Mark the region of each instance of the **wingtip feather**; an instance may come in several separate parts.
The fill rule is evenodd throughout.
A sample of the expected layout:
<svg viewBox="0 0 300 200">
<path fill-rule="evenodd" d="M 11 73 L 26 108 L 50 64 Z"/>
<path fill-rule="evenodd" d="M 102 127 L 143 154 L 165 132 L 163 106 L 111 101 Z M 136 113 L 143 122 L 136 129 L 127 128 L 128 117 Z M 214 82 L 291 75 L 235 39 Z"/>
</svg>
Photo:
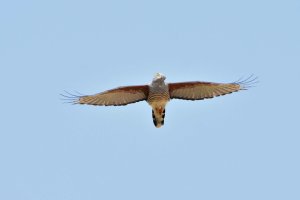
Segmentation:
<svg viewBox="0 0 300 200">
<path fill-rule="evenodd" d="M 73 105 L 78 104 L 80 104 L 80 98 L 84 97 L 82 96 L 85 96 L 77 92 L 75 92 L 81 95 L 76 95 L 65 90 L 64 89 L 64 93 L 62 93 L 59 95 L 63 98 L 59 98 L 63 101 L 65 102 L 63 103 L 68 103 Z"/>
<path fill-rule="evenodd" d="M 259 83 L 258 78 L 257 76 L 254 76 L 254 74 L 251 74 L 250 76 L 244 79 L 245 78 L 240 78 L 240 79 L 232 83 L 235 84 L 236 84 L 240 86 L 240 90 L 247 90 L 251 88 L 257 86 L 255 85 Z"/>
</svg>

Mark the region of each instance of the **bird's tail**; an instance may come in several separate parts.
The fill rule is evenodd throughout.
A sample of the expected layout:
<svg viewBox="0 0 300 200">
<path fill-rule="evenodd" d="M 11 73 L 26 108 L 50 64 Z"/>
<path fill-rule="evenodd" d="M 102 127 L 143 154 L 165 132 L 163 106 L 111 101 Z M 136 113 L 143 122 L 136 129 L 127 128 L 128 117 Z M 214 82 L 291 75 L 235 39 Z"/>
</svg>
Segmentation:
<svg viewBox="0 0 300 200">
<path fill-rule="evenodd" d="M 164 107 L 163 109 L 154 109 L 152 110 L 152 114 L 153 122 L 157 129 L 158 128 L 159 128 L 164 125 L 165 111 Z"/>
</svg>

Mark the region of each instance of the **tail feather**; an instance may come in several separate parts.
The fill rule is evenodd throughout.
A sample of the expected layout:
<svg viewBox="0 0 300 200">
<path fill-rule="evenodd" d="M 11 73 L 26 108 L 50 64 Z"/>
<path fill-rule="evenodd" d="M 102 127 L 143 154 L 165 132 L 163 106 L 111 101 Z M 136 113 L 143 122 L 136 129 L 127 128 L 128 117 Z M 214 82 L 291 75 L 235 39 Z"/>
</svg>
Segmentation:
<svg viewBox="0 0 300 200">
<path fill-rule="evenodd" d="M 160 112 L 156 110 L 152 110 L 152 116 L 154 125 L 158 128 L 159 128 L 164 125 L 165 112 L 165 108 L 162 112 Z"/>
</svg>

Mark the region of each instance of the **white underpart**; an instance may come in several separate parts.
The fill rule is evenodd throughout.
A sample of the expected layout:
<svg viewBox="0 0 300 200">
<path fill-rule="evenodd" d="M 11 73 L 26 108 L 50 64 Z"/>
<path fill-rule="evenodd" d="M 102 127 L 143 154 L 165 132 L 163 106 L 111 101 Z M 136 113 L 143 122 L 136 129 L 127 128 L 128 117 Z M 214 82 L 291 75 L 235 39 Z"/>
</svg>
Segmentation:
<svg viewBox="0 0 300 200">
<path fill-rule="evenodd" d="M 154 77 L 152 82 L 149 86 L 149 92 L 148 103 L 153 107 L 151 108 L 156 108 L 160 107 L 164 108 L 170 98 L 169 97 L 169 93 L 168 86 L 164 81 L 166 77 L 162 74 L 161 73 L 157 73 Z"/>
<path fill-rule="evenodd" d="M 164 110 L 166 105 L 170 99 L 168 85 L 164 82 L 165 78 L 165 76 L 159 73 L 157 73 L 154 77 L 152 82 L 149 86 L 149 93 L 147 101 L 150 106 L 151 106 L 154 113 L 156 123 L 156 127 L 158 128 L 162 126 L 164 122 Z"/>
</svg>

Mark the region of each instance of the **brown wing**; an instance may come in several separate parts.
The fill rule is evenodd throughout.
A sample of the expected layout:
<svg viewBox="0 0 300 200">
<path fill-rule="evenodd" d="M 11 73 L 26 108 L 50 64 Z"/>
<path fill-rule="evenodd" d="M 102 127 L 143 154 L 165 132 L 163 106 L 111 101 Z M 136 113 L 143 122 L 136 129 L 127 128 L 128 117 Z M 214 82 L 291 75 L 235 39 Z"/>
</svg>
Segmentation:
<svg viewBox="0 0 300 200">
<path fill-rule="evenodd" d="M 149 90 L 149 86 L 147 85 L 142 85 L 140 86 L 131 86 L 121 87 L 113 89 L 100 93 L 93 95 L 87 95 L 79 96 L 68 93 L 67 94 L 69 95 L 62 95 L 73 103 L 76 104 L 86 104 L 90 105 L 107 106 L 120 106 L 129 104 L 144 100 L 146 100 L 148 96 Z"/>
<path fill-rule="evenodd" d="M 218 96 L 229 94 L 233 92 L 236 92 L 240 90 L 245 90 L 252 86 L 252 84 L 256 83 L 257 78 L 253 78 L 252 76 L 242 81 L 240 81 L 232 83 L 223 83 L 201 82 L 190 82 L 172 83 L 168 83 L 170 95 L 171 100 L 172 99 L 197 100 L 201 100 Z"/>
</svg>

